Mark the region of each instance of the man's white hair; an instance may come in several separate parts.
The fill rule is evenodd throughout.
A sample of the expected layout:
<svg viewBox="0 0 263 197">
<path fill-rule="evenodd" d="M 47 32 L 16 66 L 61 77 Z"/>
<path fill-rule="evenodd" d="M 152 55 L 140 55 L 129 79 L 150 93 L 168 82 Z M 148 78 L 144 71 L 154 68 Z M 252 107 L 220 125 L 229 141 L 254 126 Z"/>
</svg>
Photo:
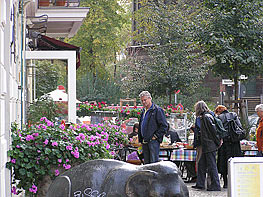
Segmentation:
<svg viewBox="0 0 263 197">
<path fill-rule="evenodd" d="M 146 96 L 151 99 L 152 99 L 151 94 L 147 91 L 142 91 L 139 95 L 140 98 Z"/>
<path fill-rule="evenodd" d="M 255 109 L 256 113 L 258 111 L 263 111 L 263 104 L 260 104 L 256 106 Z"/>
</svg>

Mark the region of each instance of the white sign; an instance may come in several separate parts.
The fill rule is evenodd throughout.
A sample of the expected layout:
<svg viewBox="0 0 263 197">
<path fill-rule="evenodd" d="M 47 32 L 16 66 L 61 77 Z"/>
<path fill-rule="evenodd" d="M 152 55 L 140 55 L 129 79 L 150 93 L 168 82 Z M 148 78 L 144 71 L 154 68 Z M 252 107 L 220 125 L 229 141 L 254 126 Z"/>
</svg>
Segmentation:
<svg viewBox="0 0 263 197">
<path fill-rule="evenodd" d="M 263 197 L 263 157 L 233 157 L 235 158 L 230 158 L 228 162 L 228 177 L 229 175 L 228 182 L 228 196 L 235 197 L 245 197 L 249 196 L 258 197 Z"/>
<path fill-rule="evenodd" d="M 225 85 L 234 85 L 234 81 L 233 81 L 229 79 L 222 79 L 222 84 Z"/>
</svg>

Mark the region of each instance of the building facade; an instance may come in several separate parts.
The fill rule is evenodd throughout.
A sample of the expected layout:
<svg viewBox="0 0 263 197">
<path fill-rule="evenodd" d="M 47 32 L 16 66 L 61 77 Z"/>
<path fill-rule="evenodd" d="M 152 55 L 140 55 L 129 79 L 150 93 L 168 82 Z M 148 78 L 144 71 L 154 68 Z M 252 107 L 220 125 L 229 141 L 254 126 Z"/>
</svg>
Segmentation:
<svg viewBox="0 0 263 197">
<path fill-rule="evenodd" d="M 59 37 L 71 37 L 76 34 L 87 14 L 89 10 L 88 8 L 79 7 L 81 1 L 77 0 L 67 0 L 63 1 L 49 0 L 0 0 L 0 153 L 0 197 L 11 196 L 11 180 L 10 171 L 4 166 L 8 160 L 7 152 L 10 148 L 11 140 L 10 133 L 11 125 L 14 121 L 20 126 L 25 123 L 26 107 L 28 102 L 32 102 L 32 92 L 33 82 L 26 71 L 28 66 L 26 60 L 37 59 L 59 59 L 68 60 L 69 71 L 74 75 L 68 78 L 72 85 L 68 87 L 70 96 L 69 105 L 73 105 L 73 111 L 71 112 L 71 122 L 75 120 L 76 112 L 74 112 L 74 103 L 76 103 L 76 90 L 75 83 L 76 79 L 74 73 L 76 73 L 76 51 L 66 50 L 62 53 L 58 51 L 42 51 L 36 48 L 32 47 L 42 35 L 54 38 Z"/>
</svg>

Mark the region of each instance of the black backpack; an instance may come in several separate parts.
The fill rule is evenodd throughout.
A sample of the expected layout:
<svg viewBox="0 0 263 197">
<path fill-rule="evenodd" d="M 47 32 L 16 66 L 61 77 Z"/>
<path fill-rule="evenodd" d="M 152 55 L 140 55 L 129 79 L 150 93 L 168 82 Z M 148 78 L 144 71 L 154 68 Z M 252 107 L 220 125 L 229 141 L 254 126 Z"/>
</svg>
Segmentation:
<svg viewBox="0 0 263 197">
<path fill-rule="evenodd" d="M 233 113 L 230 112 L 230 113 L 225 114 L 227 122 L 228 133 L 230 137 L 231 142 L 238 142 L 244 139 L 245 139 L 245 132 L 242 127 L 240 127 L 235 118 Z"/>
<path fill-rule="evenodd" d="M 227 130 L 225 130 L 225 129 L 222 122 L 218 117 L 214 116 L 215 123 L 217 134 L 221 140 L 222 139 L 225 138 L 228 134 Z"/>
</svg>

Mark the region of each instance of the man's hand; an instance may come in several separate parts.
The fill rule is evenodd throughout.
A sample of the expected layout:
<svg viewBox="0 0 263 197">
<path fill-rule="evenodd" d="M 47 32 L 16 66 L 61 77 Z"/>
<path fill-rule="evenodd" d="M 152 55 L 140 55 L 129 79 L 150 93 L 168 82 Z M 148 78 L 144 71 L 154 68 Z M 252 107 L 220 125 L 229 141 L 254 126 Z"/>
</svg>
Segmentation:
<svg viewBox="0 0 263 197">
<path fill-rule="evenodd" d="M 152 140 L 156 140 L 158 138 L 154 135 L 152 138 Z"/>
</svg>

